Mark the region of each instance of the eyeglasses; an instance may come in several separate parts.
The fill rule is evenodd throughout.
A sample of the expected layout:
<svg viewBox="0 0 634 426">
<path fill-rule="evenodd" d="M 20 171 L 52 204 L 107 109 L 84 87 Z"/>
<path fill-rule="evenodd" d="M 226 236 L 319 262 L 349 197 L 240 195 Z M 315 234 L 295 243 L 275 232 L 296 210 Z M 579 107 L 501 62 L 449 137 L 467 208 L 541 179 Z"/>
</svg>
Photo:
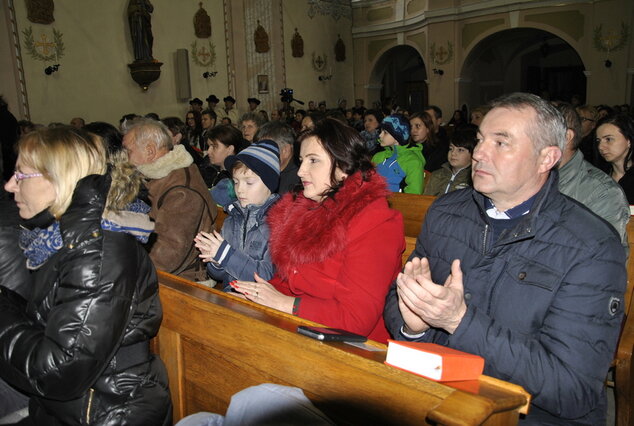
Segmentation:
<svg viewBox="0 0 634 426">
<path fill-rule="evenodd" d="M 14 178 L 18 183 L 23 180 L 35 177 L 41 177 L 44 175 L 41 173 L 36 173 L 24 174 L 17 171 L 15 171 L 13 176 Z"/>
</svg>

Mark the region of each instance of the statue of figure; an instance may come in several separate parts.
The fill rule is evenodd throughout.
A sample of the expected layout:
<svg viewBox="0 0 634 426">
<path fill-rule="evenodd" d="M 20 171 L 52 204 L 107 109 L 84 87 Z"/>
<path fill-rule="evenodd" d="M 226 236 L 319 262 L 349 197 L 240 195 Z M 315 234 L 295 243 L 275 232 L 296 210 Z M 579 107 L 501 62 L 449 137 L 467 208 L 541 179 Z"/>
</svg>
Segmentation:
<svg viewBox="0 0 634 426">
<path fill-rule="evenodd" d="M 135 61 L 150 61 L 154 59 L 152 55 L 153 38 L 151 24 L 151 14 L 153 11 L 153 7 L 149 0 L 130 0 L 128 6 L 128 17 L 130 30 L 133 46 Z"/>
</svg>

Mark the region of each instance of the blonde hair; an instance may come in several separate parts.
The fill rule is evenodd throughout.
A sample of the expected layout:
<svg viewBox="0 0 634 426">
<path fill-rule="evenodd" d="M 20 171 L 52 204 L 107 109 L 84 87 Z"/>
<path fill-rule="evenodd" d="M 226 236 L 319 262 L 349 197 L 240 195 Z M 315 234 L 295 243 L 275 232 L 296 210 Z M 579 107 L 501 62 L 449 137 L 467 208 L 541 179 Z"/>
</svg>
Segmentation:
<svg viewBox="0 0 634 426">
<path fill-rule="evenodd" d="M 104 174 L 107 168 L 106 163 L 106 152 L 105 145 L 99 136 L 98 136 L 66 126 L 58 128 L 36 130 L 23 136 L 18 145 L 19 164 L 33 169 L 43 174 L 44 177 L 52 183 L 56 191 L 56 199 L 49 208 L 49 212 L 58 219 L 64 214 L 70 204 L 77 182 L 81 179 L 92 174 Z"/>
</svg>

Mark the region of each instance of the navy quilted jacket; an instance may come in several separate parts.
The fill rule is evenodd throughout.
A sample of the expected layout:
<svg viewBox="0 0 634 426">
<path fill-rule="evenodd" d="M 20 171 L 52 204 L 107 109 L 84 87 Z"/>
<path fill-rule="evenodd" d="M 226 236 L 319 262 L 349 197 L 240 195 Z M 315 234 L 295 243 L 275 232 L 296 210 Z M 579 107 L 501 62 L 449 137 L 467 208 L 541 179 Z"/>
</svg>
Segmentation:
<svg viewBox="0 0 634 426">
<path fill-rule="evenodd" d="M 526 421 L 569 424 L 573 418 L 580 424 L 605 424 L 606 405 L 604 380 L 615 350 L 623 314 L 622 301 L 626 283 L 625 255 L 617 234 L 611 227 L 584 207 L 559 193 L 557 189 L 557 173 L 553 172 L 537 196 L 531 210 L 513 229 L 502 232 L 496 242 L 492 241 L 489 221 L 484 209 L 484 197 L 472 189 L 456 191 L 439 198 L 430 208 L 412 256 L 429 258 L 434 282 L 443 283 L 450 272 L 451 261 L 460 258 L 463 272 L 467 312 L 453 335 L 439 329 L 429 329 L 421 339 L 483 356 L 486 361 L 484 374 L 522 385 L 533 397 L 531 411 Z M 406 339 L 399 331 L 403 323 L 398 309 L 396 292 L 393 286 L 386 302 L 385 317 L 388 329 L 397 339 Z"/>
</svg>

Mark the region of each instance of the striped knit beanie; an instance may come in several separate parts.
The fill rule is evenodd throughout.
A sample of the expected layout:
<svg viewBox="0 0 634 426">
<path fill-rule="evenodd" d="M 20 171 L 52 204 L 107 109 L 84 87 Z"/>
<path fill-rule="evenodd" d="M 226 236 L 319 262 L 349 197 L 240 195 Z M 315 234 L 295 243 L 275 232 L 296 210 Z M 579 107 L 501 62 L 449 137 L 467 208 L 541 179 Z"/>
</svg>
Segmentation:
<svg viewBox="0 0 634 426">
<path fill-rule="evenodd" d="M 227 157 L 224 162 L 225 169 L 231 171 L 236 161 L 240 161 L 244 164 L 262 179 L 263 183 L 269 188 L 272 193 L 276 192 L 279 185 L 280 172 L 279 148 L 275 141 L 265 139 L 253 144 L 241 151 L 236 155 L 232 155 Z"/>
</svg>

